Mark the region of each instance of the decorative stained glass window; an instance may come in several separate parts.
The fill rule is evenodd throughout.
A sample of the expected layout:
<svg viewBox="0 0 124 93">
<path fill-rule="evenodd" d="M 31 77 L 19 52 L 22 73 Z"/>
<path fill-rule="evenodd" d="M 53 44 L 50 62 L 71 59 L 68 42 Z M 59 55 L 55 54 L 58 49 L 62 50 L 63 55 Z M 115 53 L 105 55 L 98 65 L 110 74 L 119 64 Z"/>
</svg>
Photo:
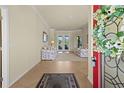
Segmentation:
<svg viewBox="0 0 124 93">
<path fill-rule="evenodd" d="M 117 6 L 118 5 L 114 6 L 108 5 L 109 6 L 105 5 L 107 6 L 103 5 L 105 6 L 101 6 L 101 8 L 97 10 L 94 14 L 94 20 L 98 21 L 97 22 L 96 26 L 95 27 L 93 32 L 94 38 L 97 48 L 97 50 L 98 50 L 105 54 L 105 56 L 109 56 L 113 57 L 120 56 L 124 50 L 124 28 L 123 24 L 124 22 L 124 6 L 119 6 L 121 5 Z M 111 26 L 114 25 L 113 28 L 113 32 L 112 29 L 111 31 L 109 27 Z"/>
</svg>

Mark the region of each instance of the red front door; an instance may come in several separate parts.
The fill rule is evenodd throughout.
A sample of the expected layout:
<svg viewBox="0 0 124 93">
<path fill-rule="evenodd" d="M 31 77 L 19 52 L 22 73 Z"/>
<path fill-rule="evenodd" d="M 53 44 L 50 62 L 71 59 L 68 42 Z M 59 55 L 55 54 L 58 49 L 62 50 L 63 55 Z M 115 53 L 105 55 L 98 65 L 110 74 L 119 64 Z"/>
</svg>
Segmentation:
<svg viewBox="0 0 124 93">
<path fill-rule="evenodd" d="M 95 64 L 93 68 L 93 88 L 100 88 L 101 86 L 101 53 L 97 51 L 93 51 L 93 56 L 95 59 Z"/>
<path fill-rule="evenodd" d="M 93 88 L 97 88 L 101 87 L 101 80 L 100 75 L 101 77 L 100 72 L 100 67 L 101 69 L 100 64 L 101 60 L 100 62 L 101 58 L 101 53 L 100 53 L 96 50 L 94 51 L 93 49 L 93 56 L 95 59 L 95 61 L 93 69 Z M 101 5 L 94 5 L 93 8 L 93 12 L 96 12 L 98 8 L 99 10 L 100 6 Z M 93 20 L 93 26 L 94 28 L 97 23 L 97 21 Z M 95 44 L 92 45 L 95 46 Z"/>
</svg>

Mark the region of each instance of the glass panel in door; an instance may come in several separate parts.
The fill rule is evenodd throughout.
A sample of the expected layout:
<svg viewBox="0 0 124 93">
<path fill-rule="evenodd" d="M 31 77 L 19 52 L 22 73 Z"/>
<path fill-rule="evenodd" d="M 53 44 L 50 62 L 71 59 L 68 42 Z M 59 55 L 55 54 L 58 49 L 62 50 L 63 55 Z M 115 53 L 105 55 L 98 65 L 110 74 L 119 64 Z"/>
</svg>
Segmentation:
<svg viewBox="0 0 124 93">
<path fill-rule="evenodd" d="M 107 6 L 103 5 L 105 6 L 100 6 L 100 10 L 97 10 L 97 11 L 95 15 L 97 15 L 99 14 L 99 17 L 101 19 L 93 18 L 97 21 L 96 22 L 94 29 L 94 45 L 95 45 L 94 49 L 95 49 L 102 52 L 102 56 L 99 56 L 100 58 L 99 64 L 101 64 L 101 71 L 98 72 L 101 72 L 100 75 L 102 79 L 102 86 L 100 87 L 111 88 L 124 88 L 124 6 Z M 105 14 L 102 12 L 97 12 L 100 11 L 104 11 L 107 13 Z M 103 15 L 107 16 L 105 17 L 103 19 Z M 96 68 L 98 64 L 93 67 Z M 95 73 L 97 72 L 94 69 Z M 99 70 L 98 68 L 97 71 Z"/>
<path fill-rule="evenodd" d="M 58 36 L 57 39 L 58 40 L 57 43 L 58 41 L 57 48 L 59 50 L 63 50 L 63 37 L 62 36 Z"/>
<path fill-rule="evenodd" d="M 64 36 L 64 50 L 69 50 L 69 36 Z"/>
</svg>

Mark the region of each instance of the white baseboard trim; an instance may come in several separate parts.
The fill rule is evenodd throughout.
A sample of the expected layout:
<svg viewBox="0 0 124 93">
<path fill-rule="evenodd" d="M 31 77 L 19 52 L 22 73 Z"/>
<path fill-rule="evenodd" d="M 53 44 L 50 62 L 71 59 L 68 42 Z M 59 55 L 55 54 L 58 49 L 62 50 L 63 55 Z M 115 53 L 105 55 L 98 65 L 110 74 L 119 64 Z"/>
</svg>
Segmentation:
<svg viewBox="0 0 124 93">
<path fill-rule="evenodd" d="M 37 62 L 39 63 L 34 64 L 23 73 L 11 83 L 9 84 L 9 88 L 10 87 L 16 82 L 20 79 L 28 72 L 34 67 L 42 61 Z"/>
</svg>

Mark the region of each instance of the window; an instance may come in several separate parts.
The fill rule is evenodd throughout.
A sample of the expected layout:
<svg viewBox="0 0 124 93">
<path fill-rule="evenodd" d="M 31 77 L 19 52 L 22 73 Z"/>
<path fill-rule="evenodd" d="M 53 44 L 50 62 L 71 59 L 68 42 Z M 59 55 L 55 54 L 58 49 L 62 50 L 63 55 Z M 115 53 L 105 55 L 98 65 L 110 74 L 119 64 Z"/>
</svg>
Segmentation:
<svg viewBox="0 0 124 93">
<path fill-rule="evenodd" d="M 77 36 L 77 48 L 83 47 L 82 46 L 81 37 L 79 36 Z"/>
</svg>

